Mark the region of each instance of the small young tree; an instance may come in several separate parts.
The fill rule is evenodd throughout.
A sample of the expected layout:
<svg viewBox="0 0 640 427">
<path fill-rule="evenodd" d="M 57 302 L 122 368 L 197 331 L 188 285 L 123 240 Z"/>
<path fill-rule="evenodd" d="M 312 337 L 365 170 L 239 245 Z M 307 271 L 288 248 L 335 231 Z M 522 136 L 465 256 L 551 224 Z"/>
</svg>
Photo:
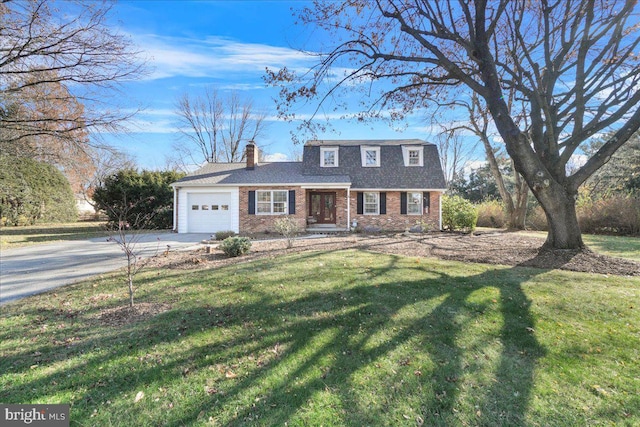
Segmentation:
<svg viewBox="0 0 640 427">
<path fill-rule="evenodd" d="M 285 217 L 279 218 L 274 222 L 274 227 L 276 231 L 284 236 L 287 242 L 287 248 L 292 248 L 296 236 L 301 230 L 299 225 L 290 215 Z"/>
<path fill-rule="evenodd" d="M 134 279 L 137 274 L 143 267 L 140 245 L 139 245 L 142 235 L 142 230 L 147 229 L 153 221 L 154 212 L 144 214 L 140 212 L 132 213 L 136 211 L 136 204 L 142 202 L 129 202 L 125 192 L 122 195 L 123 202 L 117 206 L 110 207 L 109 218 L 119 218 L 119 221 L 110 221 L 106 227 L 110 229 L 111 233 L 107 241 L 116 243 L 122 251 L 127 261 L 126 274 L 126 282 L 128 287 L 129 301 L 129 307 L 134 308 L 134 296 L 135 290 L 134 283 Z M 159 250 L 159 242 L 156 251 L 156 255 Z"/>
</svg>

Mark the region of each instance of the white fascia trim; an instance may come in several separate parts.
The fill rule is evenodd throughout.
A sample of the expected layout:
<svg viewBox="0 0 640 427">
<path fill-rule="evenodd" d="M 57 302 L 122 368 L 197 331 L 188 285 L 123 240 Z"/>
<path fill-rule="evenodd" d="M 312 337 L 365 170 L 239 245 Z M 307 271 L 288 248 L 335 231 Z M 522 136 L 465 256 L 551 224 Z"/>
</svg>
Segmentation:
<svg viewBox="0 0 640 427">
<path fill-rule="evenodd" d="M 426 188 L 420 188 L 410 189 L 404 188 L 400 189 L 396 188 L 351 188 L 352 191 L 371 192 L 376 192 L 374 191 L 383 192 L 393 191 L 406 192 L 426 192 L 424 191 L 432 192 L 430 191 L 436 192 L 440 191 L 445 193 L 446 189 L 439 188 L 435 189 Z"/>
<path fill-rule="evenodd" d="M 251 187 L 273 187 L 277 186 L 282 187 L 290 187 L 313 188 L 319 188 L 323 187 L 330 188 L 346 188 L 350 187 L 351 183 L 324 183 L 320 184 L 308 183 L 243 183 L 239 184 L 193 184 L 186 186 L 174 186 L 174 188 L 188 189 L 189 188 L 201 188 L 205 187 L 216 188 L 228 188 Z"/>
<path fill-rule="evenodd" d="M 305 189 L 347 189 L 351 188 L 351 184 L 349 183 L 333 183 L 329 184 L 299 184 L 300 188 Z"/>
</svg>

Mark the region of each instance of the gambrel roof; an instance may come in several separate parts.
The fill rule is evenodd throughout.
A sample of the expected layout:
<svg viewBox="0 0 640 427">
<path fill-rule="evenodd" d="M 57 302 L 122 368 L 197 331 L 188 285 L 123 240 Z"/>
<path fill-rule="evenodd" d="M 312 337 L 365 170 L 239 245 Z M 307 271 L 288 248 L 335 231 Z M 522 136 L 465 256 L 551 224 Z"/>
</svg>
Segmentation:
<svg viewBox="0 0 640 427">
<path fill-rule="evenodd" d="M 332 140 L 310 141 L 305 145 L 303 155 L 304 173 L 310 175 L 345 175 L 351 178 L 352 188 L 359 189 L 445 189 L 446 185 L 436 145 L 418 139 L 402 140 Z M 371 147 L 380 147 L 380 167 L 362 167 L 360 146 Z M 402 146 L 423 149 L 423 166 L 411 167 L 406 167 L 404 162 Z M 338 166 L 329 168 L 320 166 L 320 147 L 339 147 L 339 153 Z"/>
<path fill-rule="evenodd" d="M 317 140 L 307 142 L 304 147 L 302 162 L 283 162 L 261 163 L 249 170 L 244 163 L 208 163 L 193 173 L 174 183 L 176 187 L 195 186 L 286 185 L 328 185 L 345 186 L 355 189 L 421 189 L 444 190 L 446 186 L 436 145 L 417 139 L 405 139 L 401 140 Z M 361 146 L 380 147 L 380 167 L 363 167 L 361 163 Z M 423 150 L 423 166 L 405 167 L 402 146 Z M 338 147 L 338 167 L 322 167 L 320 161 L 320 147 Z"/>
</svg>

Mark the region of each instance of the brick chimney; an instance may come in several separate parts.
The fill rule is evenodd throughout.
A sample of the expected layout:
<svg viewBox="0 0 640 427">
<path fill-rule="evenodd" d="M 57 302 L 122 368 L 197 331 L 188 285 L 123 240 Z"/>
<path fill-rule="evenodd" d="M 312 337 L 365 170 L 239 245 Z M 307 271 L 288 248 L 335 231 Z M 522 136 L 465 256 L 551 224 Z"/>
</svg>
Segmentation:
<svg viewBox="0 0 640 427">
<path fill-rule="evenodd" d="M 254 142 L 250 141 L 246 146 L 246 170 L 253 170 L 258 164 L 258 148 Z"/>
</svg>

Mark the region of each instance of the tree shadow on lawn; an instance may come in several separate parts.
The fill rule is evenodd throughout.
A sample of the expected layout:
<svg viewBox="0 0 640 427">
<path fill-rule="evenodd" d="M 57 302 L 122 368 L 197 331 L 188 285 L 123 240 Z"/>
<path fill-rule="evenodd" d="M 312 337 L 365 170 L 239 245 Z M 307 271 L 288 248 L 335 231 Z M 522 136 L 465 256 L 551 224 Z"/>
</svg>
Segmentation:
<svg viewBox="0 0 640 427">
<path fill-rule="evenodd" d="M 0 393 L 0 401 L 15 401 L 44 389 L 49 396 L 76 390 L 84 396 L 71 408 L 72 421 L 89 420 L 95 408 L 102 411 L 101 403 L 121 399 L 123 393 L 129 393 L 130 411 L 135 412 L 133 397 L 137 391 L 161 387 L 168 390 L 193 377 L 198 385 L 191 395 L 180 396 L 171 410 L 165 407 L 152 413 L 163 417 L 150 422 L 166 425 L 187 425 L 211 419 L 222 425 L 283 425 L 287 422 L 344 425 L 379 424 L 382 419 L 394 424 L 422 422 L 426 425 L 449 425 L 471 419 L 479 425 L 524 425 L 538 359 L 546 353 L 535 337 L 534 320 L 522 284 L 544 270 L 514 268 L 489 270 L 474 275 L 452 276 L 419 263 L 407 267 L 405 258 L 401 270 L 411 273 L 399 280 L 388 280 L 401 258 L 371 253 L 372 266 L 349 266 L 361 269 L 358 278 L 338 289 L 301 293 L 300 297 L 284 299 L 277 292 L 278 284 L 261 275 L 262 287 L 253 282 L 231 285 L 225 292 L 248 292 L 254 299 L 247 303 L 222 304 L 213 289 L 194 308 L 178 307 L 143 324 L 133 325 L 102 334 L 99 342 L 86 338 L 53 359 L 87 357 L 29 382 L 7 385 Z M 287 262 L 326 263 L 323 253 L 314 252 L 237 266 L 236 274 L 250 274 L 270 268 L 284 267 Z M 32 350 L 8 358 L 3 363 L 6 373 L 28 373 Z M 288 277 L 289 285 L 322 278 L 320 271 L 311 279 L 306 269 Z M 197 344 L 180 345 L 207 332 L 216 335 Z M 474 335 L 476 342 L 465 342 L 467 329 L 487 328 Z M 162 354 L 155 346 L 174 345 L 175 354 Z M 200 276 L 184 283 L 184 289 L 202 282 Z M 132 361 L 132 353 L 140 356 L 151 355 L 149 360 Z M 326 406 L 311 416 L 307 412 L 314 406 Z M 45 345 L 36 351 L 45 355 L 52 350 Z M 494 358 L 484 351 L 490 348 L 498 353 Z M 123 359 L 125 367 L 111 367 Z M 486 320 L 484 316 L 496 315 L 496 320 Z M 343 264 L 326 267 L 339 269 Z M 411 406 L 413 414 L 404 413 Z"/>
</svg>

